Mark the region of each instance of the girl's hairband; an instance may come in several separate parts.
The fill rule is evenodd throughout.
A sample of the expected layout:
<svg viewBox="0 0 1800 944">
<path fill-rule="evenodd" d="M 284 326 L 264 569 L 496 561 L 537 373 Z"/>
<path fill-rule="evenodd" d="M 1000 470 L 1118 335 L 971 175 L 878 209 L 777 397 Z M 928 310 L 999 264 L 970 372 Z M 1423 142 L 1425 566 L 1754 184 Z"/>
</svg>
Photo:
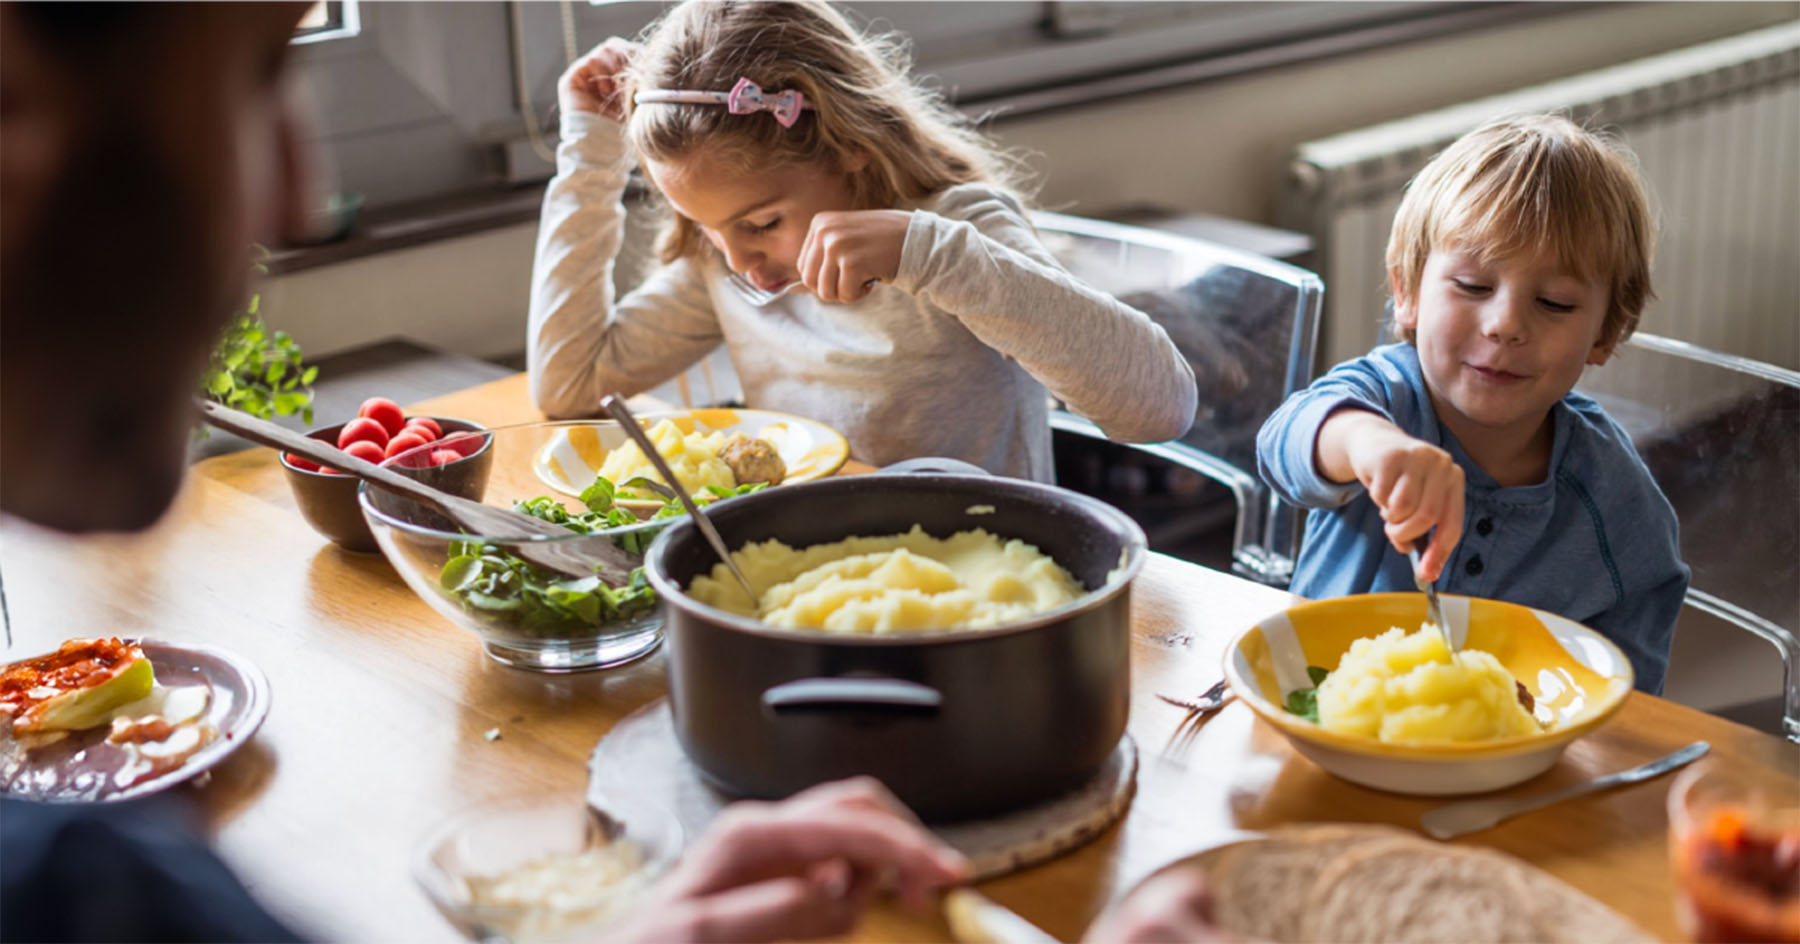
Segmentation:
<svg viewBox="0 0 1800 944">
<path fill-rule="evenodd" d="M 784 127 L 791 127 L 798 119 L 801 112 L 809 107 L 802 92 L 791 89 L 770 95 L 765 93 L 760 86 L 746 78 L 740 78 L 730 91 L 646 89 L 638 92 L 633 99 L 636 104 L 669 103 L 712 105 L 725 105 L 731 114 L 749 114 L 767 110 Z"/>
</svg>

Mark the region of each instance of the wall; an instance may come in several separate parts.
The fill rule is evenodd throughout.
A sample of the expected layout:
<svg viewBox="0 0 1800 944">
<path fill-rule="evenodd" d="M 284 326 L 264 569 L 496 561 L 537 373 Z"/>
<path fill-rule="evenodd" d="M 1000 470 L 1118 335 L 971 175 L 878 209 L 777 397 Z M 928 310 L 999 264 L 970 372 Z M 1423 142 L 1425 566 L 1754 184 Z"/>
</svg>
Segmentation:
<svg viewBox="0 0 1800 944">
<path fill-rule="evenodd" d="M 1145 203 L 1265 222 L 1272 218 L 1279 176 L 1294 145 L 1312 138 L 1796 18 L 1800 6 L 1793 3 L 1649 3 L 1603 7 L 1048 114 L 997 123 L 992 130 L 1007 146 L 1026 148 L 1047 179 L 1040 201 L 1053 208 L 1088 214 Z M 521 350 L 534 225 L 523 225 L 274 278 L 265 289 L 264 305 L 270 321 L 291 331 L 312 357 L 397 334 L 479 357 Z"/>
</svg>

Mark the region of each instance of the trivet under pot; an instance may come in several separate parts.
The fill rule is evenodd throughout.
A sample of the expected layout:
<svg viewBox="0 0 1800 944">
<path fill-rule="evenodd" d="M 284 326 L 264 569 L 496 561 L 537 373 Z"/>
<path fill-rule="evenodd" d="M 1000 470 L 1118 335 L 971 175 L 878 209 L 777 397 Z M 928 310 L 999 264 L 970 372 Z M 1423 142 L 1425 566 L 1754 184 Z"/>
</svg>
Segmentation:
<svg viewBox="0 0 1800 944">
<path fill-rule="evenodd" d="M 1030 807 L 997 816 L 931 825 L 934 834 L 970 858 L 976 880 L 986 880 L 1049 860 L 1094 838 L 1122 815 L 1134 792 L 1138 753 L 1134 742 L 1127 733 L 1093 777 L 1074 790 Z M 597 745 L 590 759 L 588 797 L 603 808 L 608 795 L 625 794 L 656 799 L 678 817 L 690 843 L 732 798 L 707 784 L 678 744 L 667 699 L 661 699 L 620 720 Z"/>
</svg>

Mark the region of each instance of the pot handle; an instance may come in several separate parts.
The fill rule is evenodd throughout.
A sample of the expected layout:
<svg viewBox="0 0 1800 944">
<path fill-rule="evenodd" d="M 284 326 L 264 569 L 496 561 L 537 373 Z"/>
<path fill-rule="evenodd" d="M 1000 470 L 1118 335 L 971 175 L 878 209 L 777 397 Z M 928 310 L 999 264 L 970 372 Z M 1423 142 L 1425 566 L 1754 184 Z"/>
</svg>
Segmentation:
<svg viewBox="0 0 1800 944">
<path fill-rule="evenodd" d="M 874 709 L 901 714 L 936 715 L 943 701 L 942 693 L 932 687 L 902 679 L 853 677 L 815 677 L 795 680 L 771 687 L 762 693 L 764 710 L 779 714 L 784 713 L 854 709 Z"/>
<path fill-rule="evenodd" d="M 875 474 L 885 474 L 940 473 L 974 475 L 993 477 L 987 470 L 966 461 L 945 457 L 918 457 L 911 459 L 903 460 L 878 469 Z"/>
</svg>

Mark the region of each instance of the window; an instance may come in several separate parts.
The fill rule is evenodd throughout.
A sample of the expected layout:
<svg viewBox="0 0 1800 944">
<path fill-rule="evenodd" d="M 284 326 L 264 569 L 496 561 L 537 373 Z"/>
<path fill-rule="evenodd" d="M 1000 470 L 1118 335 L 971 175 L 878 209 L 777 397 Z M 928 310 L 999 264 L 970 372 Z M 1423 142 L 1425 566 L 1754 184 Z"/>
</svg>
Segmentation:
<svg viewBox="0 0 1800 944">
<path fill-rule="evenodd" d="M 303 84 L 313 103 L 332 189 L 359 191 L 373 207 L 455 191 L 538 181 L 553 172 L 544 150 L 555 138 L 555 83 L 572 54 L 587 50 L 611 35 L 635 36 L 670 4 L 637 0 L 618 2 L 438 2 L 359 4 L 354 0 L 327 0 L 314 8 L 296 41 Z M 1358 48 L 1585 6 L 1577 3 L 1478 3 L 1282 0 L 1263 2 L 1141 0 L 1034 2 L 850 0 L 841 6 L 858 25 L 897 30 L 913 38 L 915 70 L 934 77 L 958 105 L 978 114 L 998 107 L 1003 116 L 1060 107 Z M 520 102 L 528 102 L 534 120 L 528 123 Z"/>
</svg>

